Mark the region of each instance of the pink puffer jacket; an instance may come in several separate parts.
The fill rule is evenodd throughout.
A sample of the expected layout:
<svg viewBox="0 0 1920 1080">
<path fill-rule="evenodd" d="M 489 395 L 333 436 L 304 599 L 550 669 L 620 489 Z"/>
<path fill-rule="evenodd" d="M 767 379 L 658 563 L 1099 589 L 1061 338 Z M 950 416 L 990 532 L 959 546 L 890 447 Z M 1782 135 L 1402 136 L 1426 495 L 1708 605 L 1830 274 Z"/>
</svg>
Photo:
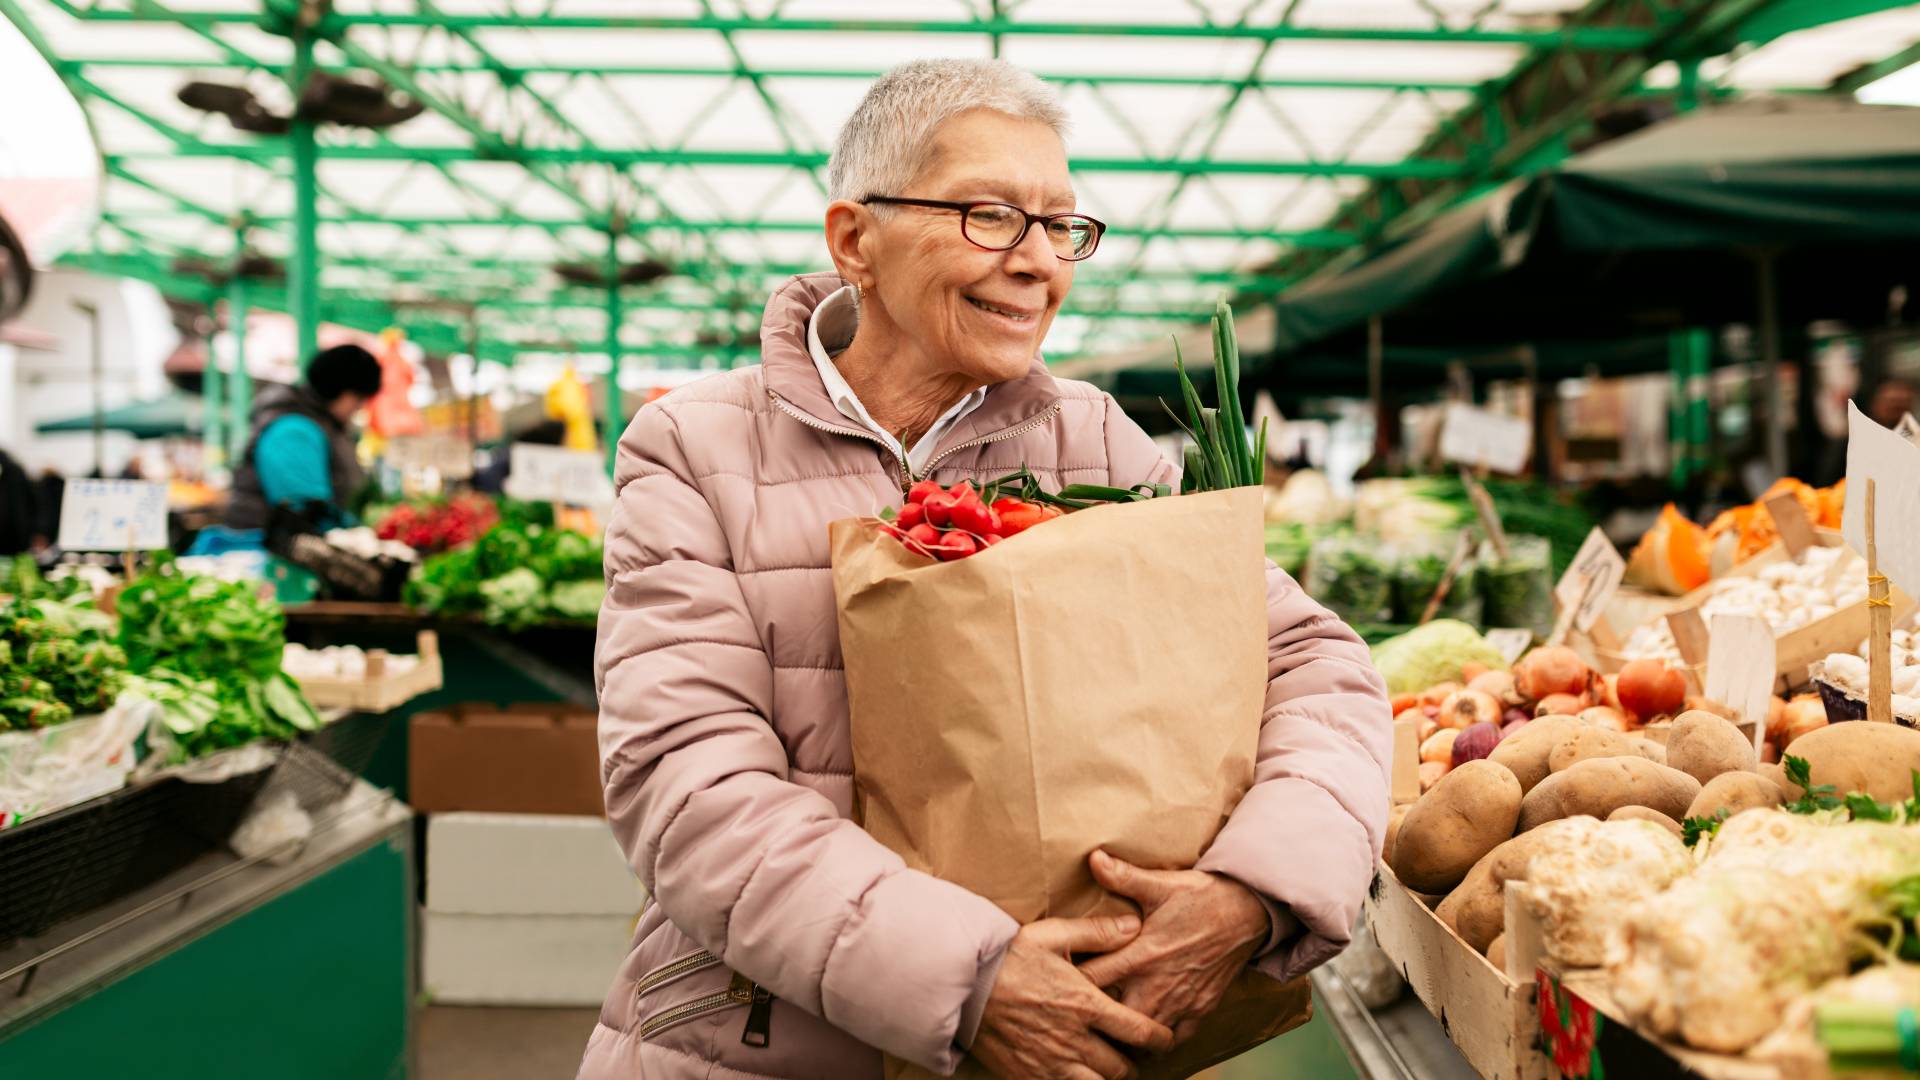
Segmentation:
<svg viewBox="0 0 1920 1080">
<path fill-rule="evenodd" d="M 882 1050 L 943 1072 L 955 1067 L 1016 924 L 990 902 L 906 866 L 850 821 L 852 764 L 828 550 L 828 523 L 901 503 L 902 464 L 876 440 L 851 428 L 832 406 L 805 348 L 809 312 L 842 281 L 827 273 L 793 279 L 770 299 L 762 330 L 763 363 L 690 384 L 639 411 L 620 442 L 597 651 L 602 766 L 608 818 L 653 899 L 591 1037 L 579 1076 L 599 1080 L 761 1076 L 826 1080 L 880 1076 Z M 1390 720 L 1383 686 L 1359 640 L 1278 570 L 1269 570 L 1271 677 L 1255 784 L 1201 862 L 1287 907 L 1306 928 L 1258 959 L 1260 969 L 1287 979 L 1331 957 L 1347 942 L 1386 827 Z M 1037 361 L 1027 376 L 993 387 L 982 406 L 947 435 L 929 470 L 943 484 L 1002 475 L 1025 464 L 1050 487 L 1077 482 L 1126 486 L 1173 477 L 1151 440 L 1096 388 L 1052 378 Z"/>
</svg>

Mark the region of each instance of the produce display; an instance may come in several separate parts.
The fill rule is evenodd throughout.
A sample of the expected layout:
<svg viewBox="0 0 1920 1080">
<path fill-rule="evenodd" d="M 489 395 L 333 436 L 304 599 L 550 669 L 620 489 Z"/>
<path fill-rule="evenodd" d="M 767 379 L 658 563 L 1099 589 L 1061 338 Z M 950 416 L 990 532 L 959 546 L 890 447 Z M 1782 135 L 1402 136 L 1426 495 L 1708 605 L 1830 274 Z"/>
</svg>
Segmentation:
<svg viewBox="0 0 1920 1080">
<path fill-rule="evenodd" d="M 392 507 L 372 526 L 379 539 L 401 543 L 421 553 L 436 553 L 473 542 L 499 522 L 501 517 L 498 507 L 491 499 L 477 495 L 462 495 L 450 499 L 409 502 Z"/>
<path fill-rule="evenodd" d="M 47 727 L 81 716 L 105 711 L 118 696 L 128 659 L 114 640 L 113 619 L 92 608 L 90 597 L 67 602 L 47 597 L 31 598 L 20 595 L 0 602 L 0 730 L 23 730 Z"/>
<path fill-rule="evenodd" d="M 1773 562 L 1748 575 L 1728 575 L 1708 583 L 1709 592 L 1699 607 L 1701 617 L 1709 622 L 1718 614 L 1749 616 L 1764 620 L 1780 635 L 1799 629 L 1866 599 L 1865 561 L 1845 547 L 1816 547 L 1808 549 L 1799 560 Z M 1679 660 L 1679 653 L 1665 620 L 1655 620 L 1634 630 L 1622 650 L 1627 657 Z"/>
<path fill-rule="evenodd" d="M 1664 508 L 1655 524 L 1635 547 L 1628 561 L 1627 583 L 1675 596 L 1690 592 L 1737 565 L 1766 551 L 1780 537 L 1772 516 L 1764 504 L 1767 499 L 1790 492 L 1814 527 L 1839 530 L 1845 498 L 1845 480 L 1821 490 L 1789 477 L 1777 481 L 1756 502 L 1719 513 L 1705 528 L 1691 522 L 1670 503 Z"/>
<path fill-rule="evenodd" d="M 602 549 L 599 540 L 573 531 L 508 519 L 495 526 L 472 545 L 430 557 L 418 566 L 406 584 L 405 600 L 426 612 L 477 615 L 489 624 L 515 631 L 546 620 L 589 622 L 596 618 L 604 595 Z"/>
<path fill-rule="evenodd" d="M 284 646 L 282 670 L 297 680 L 316 677 L 363 679 L 367 670 L 367 652 L 356 645 L 328 646 L 314 650 L 294 642 Z M 387 673 L 397 675 L 413 669 L 420 661 L 417 655 L 393 654 L 386 657 L 384 664 Z"/>
<path fill-rule="evenodd" d="M 277 603 L 260 595 L 257 585 L 182 574 L 164 565 L 131 581 L 118 597 L 119 643 L 132 673 L 127 688 L 160 706 L 172 745 L 166 751 L 170 759 L 182 760 L 263 737 L 286 739 L 321 726 L 318 718 L 292 679 L 280 669 L 285 648 L 284 617 Z"/>
</svg>

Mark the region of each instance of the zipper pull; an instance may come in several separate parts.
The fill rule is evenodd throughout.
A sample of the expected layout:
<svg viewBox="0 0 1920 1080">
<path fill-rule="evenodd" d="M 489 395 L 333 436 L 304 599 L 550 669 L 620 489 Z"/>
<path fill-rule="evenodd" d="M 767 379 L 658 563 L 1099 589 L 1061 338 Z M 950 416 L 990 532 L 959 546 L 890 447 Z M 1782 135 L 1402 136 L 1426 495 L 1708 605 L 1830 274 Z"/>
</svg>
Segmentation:
<svg viewBox="0 0 1920 1080">
<path fill-rule="evenodd" d="M 752 991 L 751 1005 L 741 1040 L 743 1044 L 758 1048 L 768 1047 L 770 1040 L 770 1021 L 773 996 L 764 988 L 754 984 Z"/>
</svg>

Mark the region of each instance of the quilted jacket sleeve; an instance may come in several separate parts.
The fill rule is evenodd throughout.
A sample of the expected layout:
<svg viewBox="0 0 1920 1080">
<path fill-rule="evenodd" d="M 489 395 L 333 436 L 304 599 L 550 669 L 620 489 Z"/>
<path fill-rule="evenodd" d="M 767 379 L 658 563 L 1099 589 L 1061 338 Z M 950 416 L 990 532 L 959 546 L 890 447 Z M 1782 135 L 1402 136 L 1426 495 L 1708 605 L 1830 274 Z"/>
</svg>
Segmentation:
<svg viewBox="0 0 1920 1080">
<path fill-rule="evenodd" d="M 1352 629 L 1311 599 L 1288 574 L 1268 564 L 1269 679 L 1256 760 L 1255 781 L 1196 868 L 1232 877 L 1260 895 L 1273 917 L 1276 931 L 1255 966 L 1278 979 L 1292 979 L 1333 956 L 1348 942 L 1383 843 L 1389 808 L 1391 716 L 1384 682 L 1371 665 L 1369 651 Z M 1108 428 L 1109 458 L 1115 486 L 1125 486 L 1177 474 L 1146 435 L 1110 405 Z M 1298 919 L 1305 933 L 1292 933 L 1292 919 Z"/>
<path fill-rule="evenodd" d="M 962 1011 L 984 992 L 1017 925 L 993 904 L 959 887 L 913 870 L 838 812 L 826 797 L 789 779 L 789 759 L 770 724 L 772 669 L 747 609 L 723 530 L 694 480 L 672 412 L 656 404 L 642 409 L 621 442 L 616 471 L 618 500 L 606 537 L 607 596 L 599 622 L 595 667 L 601 705 L 599 738 L 608 817 L 634 868 L 673 923 L 735 970 L 875 1047 L 945 1074 L 956 1066 Z"/>
</svg>

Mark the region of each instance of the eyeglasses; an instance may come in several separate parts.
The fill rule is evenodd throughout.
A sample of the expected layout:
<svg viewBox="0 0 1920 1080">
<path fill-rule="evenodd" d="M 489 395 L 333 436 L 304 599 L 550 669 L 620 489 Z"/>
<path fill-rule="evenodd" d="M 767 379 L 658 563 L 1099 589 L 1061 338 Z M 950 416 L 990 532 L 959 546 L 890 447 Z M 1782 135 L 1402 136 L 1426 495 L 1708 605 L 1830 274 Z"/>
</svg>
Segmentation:
<svg viewBox="0 0 1920 1080">
<path fill-rule="evenodd" d="M 1009 250 L 1021 244 L 1033 224 L 1040 224 L 1057 257 L 1064 261 L 1081 261 L 1093 254 L 1106 227 L 1102 221 L 1080 214 L 1035 215 L 1017 206 L 1001 202 L 959 202 L 870 195 L 860 200 L 863 205 L 879 204 L 915 206 L 960 212 L 963 237 L 978 247 L 992 251 Z"/>
</svg>

